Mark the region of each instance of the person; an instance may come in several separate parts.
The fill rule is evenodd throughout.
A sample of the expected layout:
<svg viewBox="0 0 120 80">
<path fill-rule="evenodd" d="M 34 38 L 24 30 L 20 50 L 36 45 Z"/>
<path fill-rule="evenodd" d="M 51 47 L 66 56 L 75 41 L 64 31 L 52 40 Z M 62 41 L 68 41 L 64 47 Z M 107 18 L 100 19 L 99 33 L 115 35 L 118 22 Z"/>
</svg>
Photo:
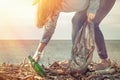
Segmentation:
<svg viewBox="0 0 120 80">
<path fill-rule="evenodd" d="M 35 60 L 36 61 L 38 62 L 40 59 L 42 52 L 48 43 L 52 36 L 55 30 L 56 25 L 58 17 L 59 17 L 60 12 L 74 12 L 72 11 L 76 12 L 72 19 L 72 43 L 74 46 L 75 39 L 77 34 L 86 20 L 87 18 L 87 12 L 90 2 L 90 0 L 63 0 L 61 4 L 62 8 L 60 10 L 56 11 L 56 12 L 52 17 L 52 19 L 49 19 L 45 26 L 45 30 L 40 43 L 39 44 L 38 48 L 37 48 L 36 52 L 33 57 Z M 96 12 L 96 14 L 93 21 L 95 33 L 95 40 L 98 52 L 100 59 L 99 63 L 98 64 L 98 65 L 102 65 L 105 68 L 109 66 L 110 64 L 108 60 L 108 57 L 106 48 L 104 38 L 102 33 L 99 27 L 99 25 L 106 15 L 109 13 L 113 6 L 116 0 L 100 0 L 99 7 Z"/>
</svg>

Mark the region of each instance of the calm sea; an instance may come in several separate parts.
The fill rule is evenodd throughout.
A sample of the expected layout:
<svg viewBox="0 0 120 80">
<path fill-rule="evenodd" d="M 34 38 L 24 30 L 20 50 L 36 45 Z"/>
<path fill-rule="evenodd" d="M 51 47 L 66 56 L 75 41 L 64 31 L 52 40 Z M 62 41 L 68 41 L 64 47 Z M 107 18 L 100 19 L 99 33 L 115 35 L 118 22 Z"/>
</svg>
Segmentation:
<svg viewBox="0 0 120 80">
<path fill-rule="evenodd" d="M 0 63 L 6 62 L 9 63 L 15 63 L 20 64 L 24 59 L 28 57 L 28 55 L 32 55 L 33 57 L 33 53 L 34 54 L 39 43 L 39 41 L 37 40 L 0 40 Z M 66 60 L 70 59 L 71 54 L 71 50 L 72 44 L 70 40 L 51 40 L 50 42 L 45 49 L 44 52 L 43 58 L 41 59 L 40 63 L 45 64 L 51 63 L 55 61 L 59 61 Z M 106 45 L 108 54 L 110 59 L 113 60 L 117 61 L 118 63 L 120 60 L 120 40 L 106 40 Z M 96 61 L 96 63 L 99 59 L 96 49 L 94 52 L 93 61 Z"/>
</svg>

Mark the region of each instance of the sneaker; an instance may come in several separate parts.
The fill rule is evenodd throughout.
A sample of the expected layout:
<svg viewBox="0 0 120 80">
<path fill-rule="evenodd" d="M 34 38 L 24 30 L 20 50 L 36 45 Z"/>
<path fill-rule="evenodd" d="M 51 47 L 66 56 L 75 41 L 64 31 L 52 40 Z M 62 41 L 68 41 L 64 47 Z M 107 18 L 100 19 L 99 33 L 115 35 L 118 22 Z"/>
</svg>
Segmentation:
<svg viewBox="0 0 120 80">
<path fill-rule="evenodd" d="M 95 70 L 102 70 L 107 68 L 111 66 L 111 61 L 109 60 L 101 60 L 100 62 L 95 65 Z"/>
</svg>

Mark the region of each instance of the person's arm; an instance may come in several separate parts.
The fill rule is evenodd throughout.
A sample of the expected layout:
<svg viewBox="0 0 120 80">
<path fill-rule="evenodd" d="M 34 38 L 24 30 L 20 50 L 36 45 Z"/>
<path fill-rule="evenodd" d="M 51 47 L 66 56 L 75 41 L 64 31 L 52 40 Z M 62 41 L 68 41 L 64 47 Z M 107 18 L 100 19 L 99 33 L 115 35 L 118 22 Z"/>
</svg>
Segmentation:
<svg viewBox="0 0 120 80">
<path fill-rule="evenodd" d="M 33 59 L 37 62 L 41 59 L 42 55 L 42 53 L 44 49 L 47 44 L 44 42 L 40 42 L 38 47 L 34 55 L 33 54 Z"/>
<path fill-rule="evenodd" d="M 43 42 L 40 42 L 39 45 L 38 52 L 42 52 L 46 46 L 47 44 Z"/>
<path fill-rule="evenodd" d="M 45 28 L 42 38 L 38 47 L 39 47 L 38 50 L 38 51 L 42 52 L 43 50 L 50 40 L 55 30 L 57 22 L 59 15 L 59 13 L 55 13 L 57 14 L 53 16 L 51 20 L 49 20 L 47 24 L 46 23 Z"/>
<path fill-rule="evenodd" d="M 55 30 L 58 17 L 59 17 L 59 13 L 58 13 L 52 17 L 52 20 L 51 18 L 45 26 L 45 30 L 41 40 L 37 49 L 36 52 L 33 57 L 35 60 L 36 61 L 38 61 L 39 60 L 44 49 L 48 43 L 52 36 Z"/>
</svg>

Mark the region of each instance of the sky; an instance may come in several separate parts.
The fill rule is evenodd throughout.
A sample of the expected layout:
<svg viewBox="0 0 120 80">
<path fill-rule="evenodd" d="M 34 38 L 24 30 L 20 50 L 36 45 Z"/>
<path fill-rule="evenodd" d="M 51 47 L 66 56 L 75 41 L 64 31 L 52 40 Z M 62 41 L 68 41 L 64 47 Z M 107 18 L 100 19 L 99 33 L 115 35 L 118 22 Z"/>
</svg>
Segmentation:
<svg viewBox="0 0 120 80">
<path fill-rule="evenodd" d="M 13 40 L 20 39 L 24 39 L 37 40 L 41 39 L 42 35 L 44 30 L 43 29 L 39 29 L 34 25 L 36 25 L 35 22 L 36 6 L 32 6 L 32 0 L 0 0 L 0 40 L 11 39 L 15 39 Z M 110 12 L 105 18 L 100 25 L 100 27 L 104 35 L 104 38 L 107 40 L 120 40 L 120 7 L 120 0 L 117 0 L 113 8 Z M 71 20 L 74 14 L 75 13 L 61 13 L 57 23 L 56 29 L 54 34 L 52 38 L 52 39 L 63 40 L 70 40 L 71 38 L 71 33 L 72 27 Z"/>
</svg>

